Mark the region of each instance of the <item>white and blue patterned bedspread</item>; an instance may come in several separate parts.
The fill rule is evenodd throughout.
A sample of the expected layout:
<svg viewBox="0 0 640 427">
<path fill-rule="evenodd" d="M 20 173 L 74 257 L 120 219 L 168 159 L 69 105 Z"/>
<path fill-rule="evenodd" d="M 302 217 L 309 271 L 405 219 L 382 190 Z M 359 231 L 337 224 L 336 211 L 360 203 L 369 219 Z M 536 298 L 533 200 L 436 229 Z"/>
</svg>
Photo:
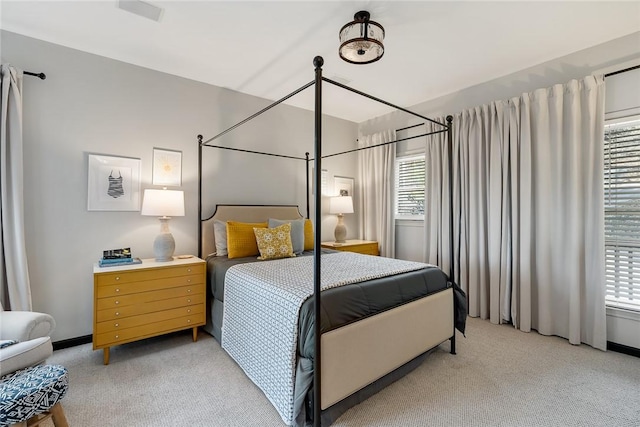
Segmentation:
<svg viewBox="0 0 640 427">
<path fill-rule="evenodd" d="M 221 345 L 269 399 L 287 425 L 292 425 L 298 330 L 298 313 L 303 302 L 313 294 L 313 257 L 298 257 L 244 264 L 231 267 L 227 272 L 225 280 L 223 325 Z M 344 252 L 322 255 L 321 264 L 321 290 L 427 268 L 429 264 Z"/>
</svg>

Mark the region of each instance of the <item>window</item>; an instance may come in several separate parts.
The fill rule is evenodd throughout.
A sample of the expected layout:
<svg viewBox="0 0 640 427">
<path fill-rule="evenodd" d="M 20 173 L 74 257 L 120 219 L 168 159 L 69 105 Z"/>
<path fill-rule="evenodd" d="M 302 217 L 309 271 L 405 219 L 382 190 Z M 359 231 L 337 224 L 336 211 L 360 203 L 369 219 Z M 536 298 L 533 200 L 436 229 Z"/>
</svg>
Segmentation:
<svg viewBox="0 0 640 427">
<path fill-rule="evenodd" d="M 405 219 L 424 220 L 425 184 L 425 154 L 411 156 L 402 157 L 396 158 L 396 174 L 395 179 L 396 198 L 395 211 L 396 219 Z"/>
<path fill-rule="evenodd" d="M 605 125 L 604 157 L 605 189 L 605 258 L 606 280 L 606 304 L 610 306 L 640 311 L 640 117 L 630 119 L 611 121 Z"/>
</svg>

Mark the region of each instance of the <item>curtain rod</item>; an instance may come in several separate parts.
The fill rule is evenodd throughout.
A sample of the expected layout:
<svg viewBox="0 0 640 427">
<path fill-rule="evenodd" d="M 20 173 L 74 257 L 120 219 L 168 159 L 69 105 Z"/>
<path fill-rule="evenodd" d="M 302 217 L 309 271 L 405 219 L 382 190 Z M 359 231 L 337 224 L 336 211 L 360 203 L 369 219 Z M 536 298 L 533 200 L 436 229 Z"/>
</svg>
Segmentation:
<svg viewBox="0 0 640 427">
<path fill-rule="evenodd" d="M 608 73 L 604 75 L 605 78 L 608 77 L 623 73 L 637 69 L 640 69 L 640 65 L 636 65 L 636 66 L 629 67 L 624 69 Z"/>
<path fill-rule="evenodd" d="M 23 74 L 33 76 L 35 76 L 41 79 L 41 80 L 45 80 L 46 79 L 46 75 L 43 73 L 36 73 L 27 71 L 23 71 Z"/>
</svg>

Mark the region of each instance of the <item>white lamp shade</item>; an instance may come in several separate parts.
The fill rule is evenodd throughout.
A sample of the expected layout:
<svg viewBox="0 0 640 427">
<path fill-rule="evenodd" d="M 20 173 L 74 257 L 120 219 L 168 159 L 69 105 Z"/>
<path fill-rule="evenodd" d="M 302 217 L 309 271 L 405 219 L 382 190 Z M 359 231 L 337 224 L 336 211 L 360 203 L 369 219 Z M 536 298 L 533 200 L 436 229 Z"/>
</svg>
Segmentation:
<svg viewBox="0 0 640 427">
<path fill-rule="evenodd" d="M 354 212 L 353 207 L 352 196 L 338 196 L 336 197 L 331 197 L 330 199 L 329 214 L 341 214 L 352 213 Z"/>
<path fill-rule="evenodd" d="M 164 217 L 163 216 L 169 217 L 184 216 L 185 214 L 184 197 L 184 192 L 179 190 L 153 189 L 144 189 L 143 203 L 140 215 Z"/>
</svg>

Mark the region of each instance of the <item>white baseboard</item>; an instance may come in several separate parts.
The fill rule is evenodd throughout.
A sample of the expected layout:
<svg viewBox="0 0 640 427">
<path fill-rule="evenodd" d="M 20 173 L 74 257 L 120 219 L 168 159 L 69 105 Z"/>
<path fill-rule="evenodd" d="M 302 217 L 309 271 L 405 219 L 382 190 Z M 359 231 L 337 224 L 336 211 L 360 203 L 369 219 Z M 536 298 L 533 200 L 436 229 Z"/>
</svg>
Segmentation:
<svg viewBox="0 0 640 427">
<path fill-rule="evenodd" d="M 635 348 L 640 349 L 640 312 L 631 310 L 627 310 L 611 307 L 606 307 L 607 323 L 607 341 Z"/>
</svg>

